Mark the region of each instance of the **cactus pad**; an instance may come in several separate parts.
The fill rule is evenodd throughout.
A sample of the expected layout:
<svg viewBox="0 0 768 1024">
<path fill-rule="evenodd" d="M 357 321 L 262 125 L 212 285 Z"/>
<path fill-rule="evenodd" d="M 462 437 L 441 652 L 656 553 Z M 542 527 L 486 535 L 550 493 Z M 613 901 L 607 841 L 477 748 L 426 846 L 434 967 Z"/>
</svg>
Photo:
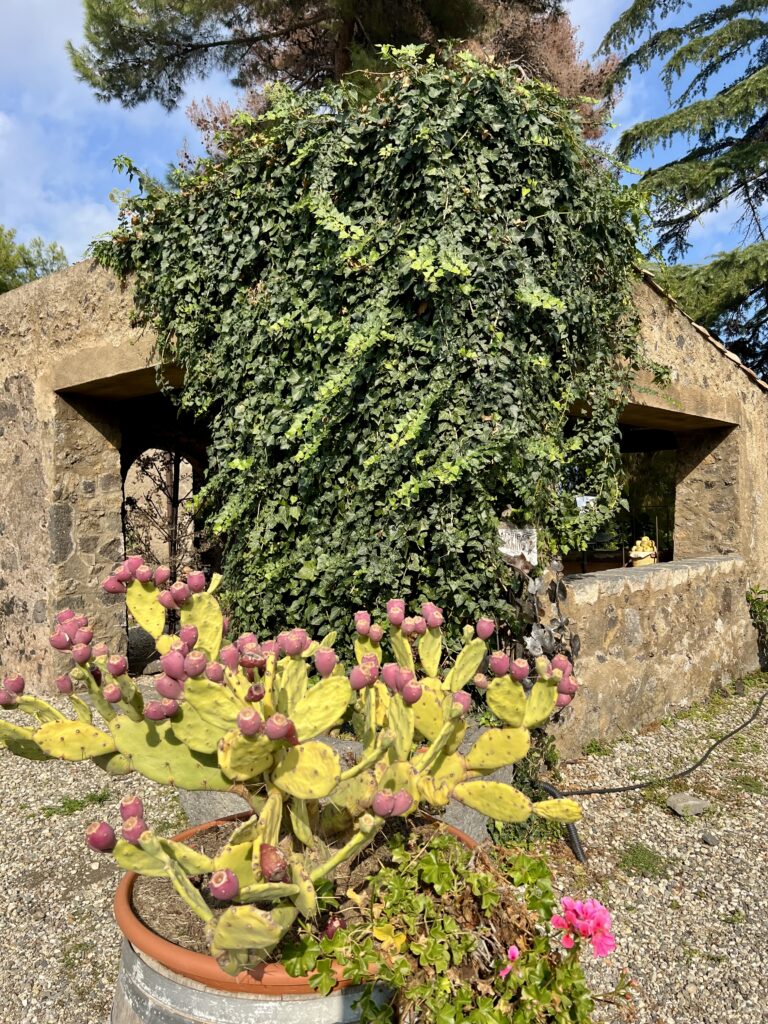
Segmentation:
<svg viewBox="0 0 768 1024">
<path fill-rule="evenodd" d="M 228 791 L 232 784 L 221 772 L 214 758 L 208 755 L 191 752 L 175 735 L 169 722 L 135 722 L 123 715 L 109 724 L 118 750 L 127 758 L 132 768 L 156 782 L 173 785 L 183 789 Z"/>
<path fill-rule="evenodd" d="M 0 745 L 5 745 L 11 753 L 32 760 L 49 760 L 49 755 L 34 741 L 35 729 L 20 726 L 0 720 Z"/>
<path fill-rule="evenodd" d="M 218 744 L 218 763 L 223 773 L 235 781 L 246 781 L 268 770 L 273 762 L 275 751 L 274 745 L 262 734 L 247 738 L 239 730 L 235 729 L 226 734 Z"/>
<path fill-rule="evenodd" d="M 539 681 L 535 683 L 528 695 L 523 723 L 528 728 L 535 728 L 546 723 L 554 710 L 557 698 L 557 685 L 552 683 Z"/>
<path fill-rule="evenodd" d="M 478 670 L 486 654 L 486 645 L 484 641 L 478 638 L 473 638 L 462 650 L 457 657 L 453 667 L 445 678 L 445 688 L 452 692 L 458 691 L 471 681 Z"/>
<path fill-rule="evenodd" d="M 157 599 L 158 590 L 153 583 L 141 583 L 134 579 L 129 582 L 126 589 L 126 602 L 128 610 L 136 622 L 152 636 L 157 640 L 164 632 L 166 617 L 166 612 Z"/>
<path fill-rule="evenodd" d="M 478 779 L 460 783 L 453 789 L 453 796 L 461 802 L 494 820 L 515 823 L 525 821 L 530 815 L 532 808 L 530 800 L 513 787 L 499 782 Z"/>
<path fill-rule="evenodd" d="M 420 639 L 418 646 L 419 660 L 424 671 L 428 677 L 435 677 L 438 673 L 442 656 L 442 632 L 438 629 L 428 629 Z"/>
<path fill-rule="evenodd" d="M 39 728 L 34 735 L 34 739 L 40 748 L 52 757 L 69 761 L 79 761 L 114 752 L 116 747 L 112 737 L 93 726 L 80 721 L 65 720 L 48 722 Z"/>
<path fill-rule="evenodd" d="M 490 681 L 486 693 L 486 700 L 488 705 L 495 714 L 510 726 L 517 727 L 522 725 L 525 717 L 526 709 L 526 695 L 523 686 L 508 675 Z"/>
<path fill-rule="evenodd" d="M 221 646 L 223 631 L 223 616 L 218 602 L 211 593 L 204 592 L 192 595 L 181 610 L 181 625 L 194 625 L 198 631 L 198 639 L 195 648 L 205 652 L 209 660 L 216 660 Z"/>
<path fill-rule="evenodd" d="M 349 704 L 352 692 L 346 677 L 342 675 L 331 675 L 310 689 L 296 704 L 291 715 L 301 742 L 311 739 L 327 731 L 341 720 Z"/>
<path fill-rule="evenodd" d="M 298 910 L 293 907 L 277 907 L 270 912 L 246 905 L 228 908 L 220 917 L 213 937 L 212 952 L 215 956 L 217 950 L 248 950 L 267 952 L 274 948 L 293 923 L 298 915 Z"/>
<path fill-rule="evenodd" d="M 321 743 L 311 742 L 289 748 L 273 771 L 272 778 L 275 785 L 288 794 L 306 800 L 320 799 L 328 796 L 340 781 L 341 769 L 338 757 L 330 747 Z"/>
<path fill-rule="evenodd" d="M 572 823 L 581 819 L 582 814 L 579 804 L 572 800 L 565 798 L 550 799 L 533 803 L 532 808 L 533 813 L 543 818 L 566 823 Z"/>
<path fill-rule="evenodd" d="M 525 757 L 530 747 L 530 734 L 526 728 L 501 728 L 497 729 L 489 729 L 482 733 L 466 756 L 467 767 L 472 770 L 483 771 L 491 771 L 509 764 L 513 764 Z"/>
</svg>

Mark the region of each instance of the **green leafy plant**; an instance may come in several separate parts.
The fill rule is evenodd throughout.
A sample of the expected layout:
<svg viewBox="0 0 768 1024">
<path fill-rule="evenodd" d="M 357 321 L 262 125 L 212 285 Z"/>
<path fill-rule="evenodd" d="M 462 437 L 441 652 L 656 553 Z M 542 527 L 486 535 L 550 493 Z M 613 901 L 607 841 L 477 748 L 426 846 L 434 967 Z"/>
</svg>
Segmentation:
<svg viewBox="0 0 768 1024">
<path fill-rule="evenodd" d="M 585 981 L 577 950 L 566 953 L 555 947 L 550 922 L 557 909 L 549 872 L 544 861 L 504 849 L 470 851 L 449 834 L 420 830 L 407 837 L 396 833 L 380 855 L 386 863 L 368 879 L 364 893 L 349 891 L 345 902 L 331 911 L 333 927 L 320 930 L 305 922 L 297 939 L 286 948 L 284 964 L 291 975 L 310 975 L 311 984 L 320 992 L 329 992 L 335 982 L 334 967 L 342 964 L 345 978 L 366 986 L 360 1004 L 362 1020 L 369 1024 L 399 1020 L 419 1024 L 502 1024 L 589 1023 L 596 1003 Z M 628 980 L 623 974 L 614 992 L 600 998 L 620 1001 L 628 992 Z M 376 985 L 371 981 L 369 964 L 377 964 Z M 382 1000 L 382 989 L 394 993 L 390 1000 Z"/>
<path fill-rule="evenodd" d="M 171 584 L 168 567 L 147 567 L 140 556 L 129 556 L 102 585 L 108 594 L 124 594 L 131 616 L 154 637 L 164 671 L 155 684 L 160 699 L 145 700 L 127 673 L 126 658 L 94 642 L 87 618 L 67 609 L 59 613 L 51 645 L 72 659 L 75 668 L 57 680 L 58 690 L 69 697 L 75 718 L 69 718 L 48 702 L 27 694 L 22 676 L 6 676 L 0 687 L 0 706 L 17 709 L 36 720 L 31 727 L 0 721 L 0 740 L 12 753 L 34 760 L 92 761 L 111 775 L 140 774 L 159 783 L 184 789 L 237 792 L 248 802 L 254 814 L 235 829 L 215 857 L 151 831 L 138 796 L 121 801 L 122 839 L 108 822 L 93 822 L 86 835 L 92 849 L 112 853 L 119 866 L 145 875 L 166 877 L 190 910 L 206 923 L 211 952 L 232 975 L 268 956 L 299 919 L 317 919 L 329 878 L 371 844 L 388 821 L 412 816 L 421 804 L 442 808 L 452 798 L 504 822 L 524 821 L 531 815 L 572 822 L 580 817 L 579 805 L 568 799 L 531 800 L 512 786 L 486 778 L 492 771 L 523 759 L 530 746 L 529 730 L 549 720 L 571 667 L 539 659 L 531 679 L 528 663 L 497 651 L 487 659 L 493 680 L 479 674 L 496 623 L 484 617 L 465 630 L 462 650 L 451 664 L 444 659 L 441 609 L 428 602 L 418 616 L 407 616 L 403 599 L 388 601 L 386 630 L 365 611 L 355 613 L 355 665 L 346 673 L 333 647 L 333 634 L 314 642 L 303 629 L 293 629 L 260 644 L 251 632 L 222 647 L 226 622 L 215 594 L 219 580 L 195 571 Z M 471 700 L 464 686 L 474 679 L 503 725 L 483 731 L 465 754 L 458 753 Z M 333 745 L 318 739 L 352 714 L 363 741 L 356 762 L 344 767 Z M 181 616 L 178 635 L 165 633 L 167 614 L 172 611 Z M 86 686 L 90 704 L 74 693 L 75 682 Z M 385 639 L 394 659 L 385 661 Z M 94 724 L 95 709 L 107 727 Z"/>
<path fill-rule="evenodd" d="M 578 119 L 553 89 L 462 53 L 442 65 L 416 47 L 382 48 L 388 69 L 375 96 L 351 83 L 300 96 L 275 86 L 266 115 L 235 117 L 217 157 L 175 174 L 173 188 L 163 188 L 124 159 L 119 164 L 138 178 L 140 193 L 126 200 L 117 232 L 94 247 L 95 258 L 131 281 L 137 322 L 155 329 L 160 358 L 184 368 L 180 406 L 207 420 L 211 434 L 207 483 L 199 497 L 201 514 L 224 543 L 223 575 L 233 622 L 271 632 L 299 621 L 318 635 L 350 619 L 355 607 L 378 608 L 393 591 L 413 602 L 444 596 L 449 642 L 458 650 L 461 624 L 489 610 L 502 622 L 515 618 L 509 594 L 519 583 L 498 552 L 500 517 L 537 525 L 542 549 L 577 549 L 590 538 L 618 501 L 619 415 L 639 352 L 631 298 L 638 203 L 584 142 Z M 580 513 L 577 493 L 596 496 Z"/>
</svg>

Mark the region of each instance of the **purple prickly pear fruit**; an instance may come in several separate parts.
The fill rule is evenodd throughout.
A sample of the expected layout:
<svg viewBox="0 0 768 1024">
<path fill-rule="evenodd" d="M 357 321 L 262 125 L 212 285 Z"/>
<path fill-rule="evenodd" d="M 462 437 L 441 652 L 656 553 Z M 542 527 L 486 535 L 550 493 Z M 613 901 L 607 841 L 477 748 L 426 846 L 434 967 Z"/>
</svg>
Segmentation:
<svg viewBox="0 0 768 1024">
<path fill-rule="evenodd" d="M 58 691 L 62 694 L 67 695 L 73 693 L 73 684 L 69 675 L 65 674 L 56 678 L 54 681 Z"/>
<path fill-rule="evenodd" d="M 388 689 L 393 692 L 397 691 L 400 670 L 400 666 L 395 663 L 385 663 L 380 670 L 381 677 Z"/>
<path fill-rule="evenodd" d="M 289 729 L 285 738 L 286 742 L 293 746 L 299 745 L 299 740 L 296 727 L 293 721 L 289 720 Z"/>
<path fill-rule="evenodd" d="M 0 686 L 0 707 L 8 708 L 16 706 L 17 698 L 15 694 Z"/>
<path fill-rule="evenodd" d="M 72 642 L 71 640 L 63 630 L 58 628 L 49 638 L 50 645 L 55 649 L 61 651 L 69 650 L 71 646 Z"/>
<path fill-rule="evenodd" d="M 222 637 L 226 636 L 229 630 L 230 620 L 228 616 L 222 616 Z"/>
<path fill-rule="evenodd" d="M 153 570 L 148 566 L 143 564 L 135 570 L 134 576 L 137 581 L 143 584 L 149 583 L 153 578 Z"/>
<path fill-rule="evenodd" d="M 203 592 L 205 589 L 206 583 L 205 572 L 198 570 L 187 573 L 186 582 L 191 592 L 195 594 Z"/>
<path fill-rule="evenodd" d="M 510 665 L 510 659 L 508 655 L 502 651 L 498 651 L 490 656 L 488 664 L 490 669 L 494 676 L 499 677 L 505 675 L 509 671 Z"/>
<path fill-rule="evenodd" d="M 237 724 L 240 731 L 244 736 L 253 736 L 264 732 L 264 722 L 260 714 L 254 709 L 248 709 L 240 712 L 237 717 Z"/>
<path fill-rule="evenodd" d="M 116 579 L 122 583 L 126 584 L 133 580 L 133 573 L 127 566 L 123 564 L 115 570 L 114 575 Z"/>
<path fill-rule="evenodd" d="M 286 634 L 283 646 L 286 654 L 292 656 L 300 656 L 310 644 L 310 638 L 306 631 L 302 629 L 293 629 Z"/>
<path fill-rule="evenodd" d="M 81 614 L 73 617 L 73 621 L 78 629 L 83 629 L 89 627 L 89 621 L 88 616 Z"/>
<path fill-rule="evenodd" d="M 171 677 L 164 673 L 158 677 L 155 683 L 155 687 L 159 695 L 163 698 L 175 700 L 179 699 L 183 693 L 184 689 L 184 685 L 182 681 Z"/>
<path fill-rule="evenodd" d="M 369 677 L 361 667 L 355 666 L 349 673 L 349 680 L 352 690 L 359 691 L 368 686 L 370 681 Z"/>
<path fill-rule="evenodd" d="M 323 931 L 323 935 L 328 939 L 332 939 L 337 932 L 345 927 L 343 919 L 336 915 L 333 915 L 328 921 Z"/>
<path fill-rule="evenodd" d="M 354 613 L 354 626 L 358 635 L 363 636 L 368 636 L 371 628 L 371 616 L 369 612 L 364 610 L 359 610 Z"/>
<path fill-rule="evenodd" d="M 384 791 L 379 791 L 374 795 L 371 806 L 373 811 L 377 816 L 385 818 L 390 817 L 393 813 L 395 801 L 395 794 Z"/>
<path fill-rule="evenodd" d="M 86 843 L 93 850 L 97 852 L 111 852 L 114 848 L 117 841 L 115 833 L 112 827 L 106 822 L 92 822 L 86 829 Z"/>
<path fill-rule="evenodd" d="M 109 594 L 113 595 L 124 594 L 126 590 L 125 584 L 119 580 L 118 580 L 116 576 L 111 575 L 104 580 L 101 585 L 103 590 Z"/>
<path fill-rule="evenodd" d="M 21 675 L 18 674 L 4 678 L 2 684 L 5 688 L 7 690 L 17 695 L 23 694 L 25 686 L 25 680 Z"/>
<path fill-rule="evenodd" d="M 415 704 L 421 699 L 423 691 L 421 686 L 413 682 L 409 682 L 404 685 L 400 691 L 401 696 L 405 704 L 409 706 Z"/>
<path fill-rule="evenodd" d="M 177 700 L 165 698 L 160 702 L 163 712 L 165 718 L 171 718 L 179 712 L 179 704 Z"/>
<path fill-rule="evenodd" d="M 215 872 L 210 878 L 208 886 L 210 894 L 214 898 L 221 901 L 231 901 L 239 894 L 239 880 L 233 871 L 229 869 L 224 869 Z"/>
<path fill-rule="evenodd" d="M 406 636 L 412 636 L 415 632 L 415 617 L 407 617 L 402 620 L 401 629 Z"/>
<path fill-rule="evenodd" d="M 399 692 L 402 692 L 403 688 L 407 685 L 416 681 L 413 673 L 410 669 L 399 668 L 398 677 L 396 688 Z"/>
<path fill-rule="evenodd" d="M 384 635 L 384 630 L 382 626 L 374 624 L 370 628 L 368 636 L 369 640 L 375 645 L 379 645 Z"/>
<path fill-rule="evenodd" d="M 245 700 L 251 703 L 256 703 L 261 701 L 265 696 L 265 687 L 259 682 L 252 683 L 245 695 Z"/>
<path fill-rule="evenodd" d="M 572 676 L 564 676 L 558 683 L 558 693 L 572 696 L 576 694 L 578 687 L 578 680 Z"/>
<path fill-rule="evenodd" d="M 289 736 L 293 722 L 283 714 L 278 712 L 268 718 L 265 724 L 265 733 L 270 740 L 275 741 L 283 739 Z"/>
<path fill-rule="evenodd" d="M 194 678 L 200 677 L 204 672 L 208 662 L 207 656 L 201 651 L 191 651 L 184 660 L 184 670 L 187 675 Z"/>
<path fill-rule="evenodd" d="M 479 672 L 473 677 L 473 682 L 476 688 L 480 690 L 486 690 L 489 684 L 488 677 L 484 674 Z"/>
<path fill-rule="evenodd" d="M 460 690 L 452 694 L 452 701 L 461 708 L 461 714 L 467 714 L 471 706 L 471 697 L 469 693 L 463 690 Z"/>
<path fill-rule="evenodd" d="M 495 621 L 489 618 L 483 617 L 477 620 L 475 629 L 478 637 L 484 641 L 489 639 L 495 631 L 496 627 Z"/>
<path fill-rule="evenodd" d="M 277 635 L 276 641 L 278 652 L 285 655 L 285 643 L 288 635 L 288 631 L 283 631 Z"/>
<path fill-rule="evenodd" d="M 559 708 L 565 707 L 571 703 L 573 699 L 573 695 L 564 693 L 558 693 L 556 700 L 556 706 Z"/>
<path fill-rule="evenodd" d="M 90 646 L 86 644 L 77 644 L 72 647 L 71 655 L 76 664 L 81 665 L 85 664 L 90 660 L 92 652 Z"/>
<path fill-rule="evenodd" d="M 92 656 L 95 658 L 107 656 L 109 655 L 109 646 L 105 643 L 99 643 L 92 646 Z"/>
<path fill-rule="evenodd" d="M 288 876 L 288 864 L 285 856 L 279 848 L 270 844 L 262 843 L 259 848 L 259 862 L 261 873 L 265 880 L 269 882 L 284 882 Z"/>
<path fill-rule="evenodd" d="M 224 679 L 224 666 L 220 663 L 216 661 L 212 661 L 206 666 L 205 675 L 207 679 L 216 683 L 221 683 Z"/>
<path fill-rule="evenodd" d="M 191 650 L 197 645 L 199 634 L 197 627 L 191 624 L 185 624 L 180 627 L 178 631 L 178 637 L 181 642 L 187 644 Z"/>
<path fill-rule="evenodd" d="M 76 635 L 79 630 L 76 620 L 74 616 L 65 622 L 61 627 L 61 629 L 69 639 L 73 642 Z"/>
<path fill-rule="evenodd" d="M 113 655 L 108 658 L 106 665 L 106 671 L 113 676 L 120 676 L 126 673 L 128 665 L 127 663 L 127 659 L 124 655 L 118 654 L 120 655 Z"/>
<path fill-rule="evenodd" d="M 171 595 L 176 605 L 180 607 L 190 599 L 191 595 L 191 591 L 187 583 L 182 581 L 177 581 L 169 587 Z"/>
<path fill-rule="evenodd" d="M 58 624 L 62 624 L 75 616 L 75 612 L 70 608 L 66 608 L 57 613 L 56 617 L 56 621 Z"/>
<path fill-rule="evenodd" d="M 366 654 L 361 658 L 360 666 L 367 677 L 370 683 L 375 682 L 379 675 L 379 664 L 378 659 L 375 654 Z"/>
<path fill-rule="evenodd" d="M 258 645 L 258 638 L 253 632 L 249 632 L 240 635 L 237 639 L 235 643 L 239 651 L 242 651 L 247 644 L 254 644 Z"/>
<path fill-rule="evenodd" d="M 100 669 L 96 666 L 92 666 L 90 670 L 94 680 L 99 685 L 101 685 L 102 679 L 102 674 Z"/>
<path fill-rule="evenodd" d="M 571 674 L 573 670 L 573 666 L 569 659 L 564 654 L 556 654 L 551 661 L 551 668 L 554 670 L 558 670 L 562 671 L 564 677 Z"/>
<path fill-rule="evenodd" d="M 402 789 L 394 794 L 394 799 L 392 813 L 393 816 L 399 816 L 408 812 L 413 805 L 413 798 L 406 790 Z"/>
<path fill-rule="evenodd" d="M 162 590 L 157 595 L 158 602 L 168 611 L 176 611 L 177 607 L 176 603 L 170 591 L 171 590 Z"/>
<path fill-rule="evenodd" d="M 401 627 L 405 617 L 405 601 L 401 599 L 391 599 L 386 603 L 386 608 L 388 620 L 393 627 Z"/>
<path fill-rule="evenodd" d="M 323 678 L 327 678 L 333 671 L 338 661 L 338 656 L 333 649 L 320 647 L 315 653 L 314 660 L 316 669 L 319 675 Z"/>
<path fill-rule="evenodd" d="M 108 703 L 115 704 L 122 700 L 122 695 L 120 687 L 116 683 L 112 683 L 105 686 L 102 691 L 102 695 Z"/>
<path fill-rule="evenodd" d="M 130 843 L 137 843 L 141 835 L 149 829 L 143 817 L 139 816 L 133 816 L 123 820 L 122 831 L 122 835 L 125 840 Z"/>
<path fill-rule="evenodd" d="M 263 659 L 260 645 L 257 643 L 247 643 L 241 650 L 239 660 L 240 666 L 245 669 L 251 669 L 258 668 L 261 664 Z"/>
<path fill-rule="evenodd" d="M 176 649 L 172 649 L 160 658 L 161 665 L 165 673 L 173 678 L 183 680 L 185 677 L 185 657 L 181 650 Z"/>
<path fill-rule="evenodd" d="M 240 656 L 240 650 L 234 645 L 227 645 L 219 650 L 219 659 L 231 672 L 236 672 L 239 664 Z"/>
<path fill-rule="evenodd" d="M 84 629 L 78 629 L 74 635 L 73 642 L 76 643 L 90 644 L 93 639 L 93 631 L 89 627 Z"/>
<path fill-rule="evenodd" d="M 421 615 L 413 617 L 414 626 L 413 631 L 413 635 L 421 636 L 426 634 L 427 624 L 424 618 Z"/>
<path fill-rule="evenodd" d="M 150 700 L 144 704 L 144 717 L 150 721 L 160 721 L 165 720 L 166 716 L 165 709 L 160 701 Z"/>
<path fill-rule="evenodd" d="M 144 806 L 141 798 L 135 795 L 130 795 L 122 798 L 119 805 L 119 812 L 122 820 L 124 821 L 133 817 L 143 819 L 144 817 Z"/>
<path fill-rule="evenodd" d="M 279 653 L 279 644 L 274 640 L 267 640 L 261 644 L 261 650 L 264 655 L 268 656 L 272 655 L 277 656 Z"/>
<path fill-rule="evenodd" d="M 133 574 L 142 565 L 144 564 L 144 558 L 140 555 L 128 555 L 123 563 Z"/>
<path fill-rule="evenodd" d="M 510 673 L 512 678 L 520 682 L 524 681 L 529 676 L 530 668 L 526 659 L 519 658 L 514 660 L 510 666 Z"/>
<path fill-rule="evenodd" d="M 427 628 L 432 629 L 440 629 L 444 623 L 444 617 L 442 609 L 436 607 L 423 616 Z"/>
<path fill-rule="evenodd" d="M 171 569 L 165 565 L 159 566 L 155 569 L 153 578 L 156 586 L 160 587 L 164 586 L 171 579 Z"/>
</svg>

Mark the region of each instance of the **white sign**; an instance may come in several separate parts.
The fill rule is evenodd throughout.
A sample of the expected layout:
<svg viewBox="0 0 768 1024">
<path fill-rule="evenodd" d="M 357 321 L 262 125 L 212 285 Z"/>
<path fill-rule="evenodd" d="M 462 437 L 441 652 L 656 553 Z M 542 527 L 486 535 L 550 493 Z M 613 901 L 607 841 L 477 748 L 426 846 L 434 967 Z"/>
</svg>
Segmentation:
<svg viewBox="0 0 768 1024">
<path fill-rule="evenodd" d="M 538 565 L 537 533 L 534 527 L 527 527 L 519 528 L 509 523 L 502 521 L 499 526 L 500 552 L 502 556 L 509 559 L 523 555 L 532 566 Z"/>
</svg>

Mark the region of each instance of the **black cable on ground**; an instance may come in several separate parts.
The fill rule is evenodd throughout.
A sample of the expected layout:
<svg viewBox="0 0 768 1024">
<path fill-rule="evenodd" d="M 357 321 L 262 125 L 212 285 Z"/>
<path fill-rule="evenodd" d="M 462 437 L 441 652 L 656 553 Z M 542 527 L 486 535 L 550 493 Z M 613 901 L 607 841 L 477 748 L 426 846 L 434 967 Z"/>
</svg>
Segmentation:
<svg viewBox="0 0 768 1024">
<path fill-rule="evenodd" d="M 759 697 L 752 713 L 744 722 L 712 743 L 699 760 L 689 767 L 671 775 L 617 787 L 603 787 L 559 792 L 553 785 L 539 780 L 537 783 L 544 792 L 556 798 L 592 795 L 603 795 L 628 792 L 649 788 L 686 777 L 705 763 L 717 747 L 750 725 L 756 720 L 768 695 L 767 689 Z M 575 825 L 567 823 L 568 842 L 577 860 L 582 864 L 586 860 Z"/>
</svg>

